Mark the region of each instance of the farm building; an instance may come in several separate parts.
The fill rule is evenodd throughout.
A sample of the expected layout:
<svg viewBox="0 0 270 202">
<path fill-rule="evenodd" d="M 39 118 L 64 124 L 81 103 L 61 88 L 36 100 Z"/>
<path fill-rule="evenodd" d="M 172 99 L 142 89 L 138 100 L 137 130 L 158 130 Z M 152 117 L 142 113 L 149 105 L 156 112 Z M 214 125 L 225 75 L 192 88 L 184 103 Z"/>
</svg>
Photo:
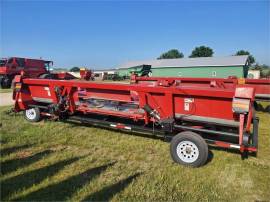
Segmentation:
<svg viewBox="0 0 270 202">
<path fill-rule="evenodd" d="M 138 71 L 139 65 L 152 65 L 152 76 L 168 76 L 191 77 L 207 77 L 226 78 L 229 76 L 246 77 L 248 70 L 248 56 L 228 56 L 226 57 L 210 57 L 192 58 L 170 59 L 153 60 L 137 61 L 131 61 L 119 66 L 117 71 L 120 76 L 126 76 L 130 74 L 130 72 Z"/>
<path fill-rule="evenodd" d="M 95 79 L 98 80 L 102 80 L 109 75 L 114 75 L 116 71 L 115 69 L 108 69 L 104 70 L 95 70 L 93 71 Z"/>
</svg>

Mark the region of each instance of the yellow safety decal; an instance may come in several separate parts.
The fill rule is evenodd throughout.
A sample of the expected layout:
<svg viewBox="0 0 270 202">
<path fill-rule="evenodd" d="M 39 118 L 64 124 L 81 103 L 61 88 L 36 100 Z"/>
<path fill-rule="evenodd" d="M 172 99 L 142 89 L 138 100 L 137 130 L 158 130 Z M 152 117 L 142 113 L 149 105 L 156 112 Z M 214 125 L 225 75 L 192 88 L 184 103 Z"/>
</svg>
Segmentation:
<svg viewBox="0 0 270 202">
<path fill-rule="evenodd" d="M 245 78 L 239 78 L 238 80 L 238 84 L 245 84 Z"/>
</svg>

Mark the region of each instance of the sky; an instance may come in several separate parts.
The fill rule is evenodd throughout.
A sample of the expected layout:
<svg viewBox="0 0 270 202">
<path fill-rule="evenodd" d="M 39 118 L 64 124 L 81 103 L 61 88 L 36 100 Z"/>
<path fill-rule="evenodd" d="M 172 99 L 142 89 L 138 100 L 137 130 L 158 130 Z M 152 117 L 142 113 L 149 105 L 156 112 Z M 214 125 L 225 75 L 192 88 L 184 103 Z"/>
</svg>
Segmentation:
<svg viewBox="0 0 270 202">
<path fill-rule="evenodd" d="M 214 56 L 226 56 L 233 55 L 236 51 L 241 49 L 248 50 L 255 58 L 258 63 L 270 65 L 270 1 L 137 1 L 51 1 L 26 1 L 0 0 L 1 33 L 0 42 L 0 57 L 17 56 L 33 58 L 41 58 L 54 61 L 54 66 L 61 68 L 70 68 L 74 66 L 87 67 L 94 69 L 112 68 L 128 61 L 150 59 L 155 59 L 163 52 L 175 48 L 184 53 L 185 57 L 189 56 L 192 50 L 197 46 L 205 45 L 211 47 L 214 51 Z"/>
</svg>

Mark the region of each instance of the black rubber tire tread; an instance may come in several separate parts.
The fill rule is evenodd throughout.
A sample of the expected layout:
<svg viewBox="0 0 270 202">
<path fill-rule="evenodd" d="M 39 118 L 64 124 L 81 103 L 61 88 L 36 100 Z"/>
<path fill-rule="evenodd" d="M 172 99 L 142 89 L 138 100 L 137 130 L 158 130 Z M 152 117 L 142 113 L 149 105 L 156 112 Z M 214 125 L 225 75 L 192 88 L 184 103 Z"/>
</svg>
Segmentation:
<svg viewBox="0 0 270 202">
<path fill-rule="evenodd" d="M 1 77 L 0 80 L 0 88 L 5 89 L 12 87 L 11 86 L 11 84 L 12 80 L 10 78 L 6 77 Z"/>
<path fill-rule="evenodd" d="M 257 112 L 258 106 L 258 104 L 255 100 L 254 102 L 253 106 L 254 104 L 254 108 Z"/>
<path fill-rule="evenodd" d="M 0 75 L 0 88 L 2 88 L 2 84 L 3 76 Z"/>
<path fill-rule="evenodd" d="M 193 132 L 189 131 L 184 131 L 174 136 L 171 141 L 170 148 L 171 157 L 176 163 L 181 164 L 186 166 L 197 167 L 203 166 L 206 162 L 208 158 L 208 146 L 204 139 L 199 135 Z M 199 151 L 199 155 L 196 161 L 189 163 L 182 161 L 178 156 L 176 150 L 178 144 L 183 141 L 190 141 L 192 142 L 198 147 Z"/>
<path fill-rule="evenodd" d="M 24 116 L 25 119 L 30 122 L 39 122 L 41 119 L 40 109 L 36 107 L 34 108 L 32 109 L 34 109 L 36 113 L 36 117 L 33 119 L 29 119 L 26 115 L 26 110 L 23 112 Z"/>
<path fill-rule="evenodd" d="M 270 113 L 270 105 L 266 106 L 266 107 L 264 111 L 268 113 Z"/>
<path fill-rule="evenodd" d="M 264 111 L 264 107 L 260 104 L 258 102 L 256 111 L 264 112 L 262 111 Z"/>
</svg>

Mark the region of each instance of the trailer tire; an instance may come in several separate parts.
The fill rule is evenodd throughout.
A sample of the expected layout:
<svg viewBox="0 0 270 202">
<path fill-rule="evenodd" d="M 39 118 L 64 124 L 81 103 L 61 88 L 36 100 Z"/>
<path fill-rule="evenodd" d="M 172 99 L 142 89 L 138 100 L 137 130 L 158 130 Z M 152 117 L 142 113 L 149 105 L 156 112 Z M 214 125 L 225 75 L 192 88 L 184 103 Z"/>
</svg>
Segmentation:
<svg viewBox="0 0 270 202">
<path fill-rule="evenodd" d="M 6 88 L 10 88 L 11 86 L 12 77 L 10 78 L 7 76 L 2 77 L 0 78 L 0 82 L 1 88 L 4 88 L 2 89 Z"/>
<path fill-rule="evenodd" d="M 199 135 L 193 132 L 189 131 L 185 131 L 180 133 L 173 137 L 170 146 L 170 151 L 172 159 L 177 163 L 187 166 L 195 167 L 199 167 L 205 164 L 208 158 L 208 146 L 203 138 Z"/>
<path fill-rule="evenodd" d="M 255 100 L 254 102 L 253 106 L 254 104 L 254 108 L 257 112 L 258 106 L 258 104 Z"/>
<path fill-rule="evenodd" d="M 270 113 L 270 105 L 268 105 L 265 109 L 264 111 Z"/>
<path fill-rule="evenodd" d="M 40 113 L 40 109 L 36 107 L 37 108 L 31 108 L 24 111 L 24 116 L 26 120 L 32 122 L 36 122 L 40 121 L 41 117 Z"/>
<path fill-rule="evenodd" d="M 257 106 L 257 110 L 255 111 L 264 112 L 264 106 L 263 108 L 262 104 L 259 103 Z"/>
</svg>

